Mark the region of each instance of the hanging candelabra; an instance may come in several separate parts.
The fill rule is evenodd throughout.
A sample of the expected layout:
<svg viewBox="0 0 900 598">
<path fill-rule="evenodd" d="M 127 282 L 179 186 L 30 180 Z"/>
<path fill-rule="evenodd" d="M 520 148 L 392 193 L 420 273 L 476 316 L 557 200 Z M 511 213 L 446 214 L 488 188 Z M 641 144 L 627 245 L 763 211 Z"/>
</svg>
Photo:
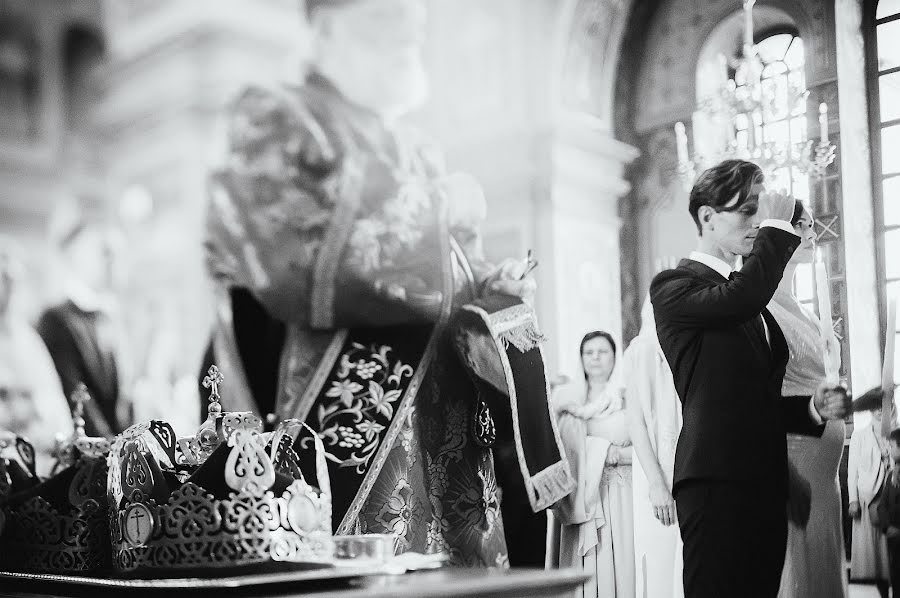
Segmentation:
<svg viewBox="0 0 900 598">
<path fill-rule="evenodd" d="M 729 77 L 727 58 L 721 53 L 718 58 L 723 83 L 717 90 L 698 101 L 697 112 L 728 131 L 714 151 L 706 153 L 695 151 L 693 155 L 689 154 L 686 128 L 682 122 L 675 123 L 675 131 L 679 178 L 689 191 L 699 172 L 725 159 L 742 159 L 751 161 L 759 165 L 768 178 L 779 169 L 788 168 L 807 175 L 813 179 L 821 179 L 835 156 L 835 146 L 829 141 L 827 105 L 822 102 L 819 107 L 819 140 L 805 139 L 794 142 L 765 138 L 765 115 L 775 114 L 778 110 L 777 105 L 786 98 L 786 105 L 781 107 L 789 115 L 802 112 L 809 93 L 803 84 L 788 79 L 786 89 L 778 90 L 775 85 L 767 85 L 763 78 L 764 66 L 757 46 L 752 39 L 754 30 L 752 11 L 755 0 L 744 0 L 744 42 L 741 55 L 733 62 L 734 78 Z"/>
</svg>

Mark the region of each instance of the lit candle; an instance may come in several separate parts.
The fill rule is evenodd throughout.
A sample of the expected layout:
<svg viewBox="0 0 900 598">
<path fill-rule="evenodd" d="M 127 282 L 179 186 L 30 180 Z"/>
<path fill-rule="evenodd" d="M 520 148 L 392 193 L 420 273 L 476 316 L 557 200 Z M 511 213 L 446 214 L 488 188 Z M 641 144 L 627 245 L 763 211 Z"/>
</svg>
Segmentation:
<svg viewBox="0 0 900 598">
<path fill-rule="evenodd" d="M 744 33 L 744 41 L 745 55 L 749 56 L 750 54 L 749 50 L 753 47 L 754 43 L 753 40 L 754 30 L 752 14 L 752 8 L 755 3 L 755 0 L 745 0 L 743 5 L 744 9 L 744 22 L 745 26 Z"/>
<path fill-rule="evenodd" d="M 888 302 L 888 324 L 884 342 L 884 363 L 881 368 L 881 387 L 893 395 L 894 383 L 894 340 L 897 336 L 897 298 L 892 296 Z"/>
<path fill-rule="evenodd" d="M 827 108 L 827 104 L 823 102 L 819 106 L 819 115 L 820 137 L 821 142 L 827 142 L 829 138 L 829 133 Z"/>
<path fill-rule="evenodd" d="M 729 80 L 728 64 L 726 56 L 722 53 L 719 53 L 717 57 L 719 63 L 719 67 L 721 75 L 721 80 L 723 84 Z"/>
<path fill-rule="evenodd" d="M 688 151 L 686 131 L 683 122 L 677 122 L 675 125 L 676 144 L 677 158 L 680 165 L 688 162 Z"/>
<path fill-rule="evenodd" d="M 817 250 L 814 272 L 820 320 L 822 324 L 824 333 L 828 333 L 829 330 L 833 330 L 833 326 L 830 291 L 830 286 L 824 262 L 823 263 L 821 252 Z"/>
<path fill-rule="evenodd" d="M 896 330 L 897 299 L 894 295 L 889 300 L 883 367 L 882 372 L 882 388 L 884 392 L 882 406 L 883 422 L 891 422 L 890 409 L 893 402 L 894 390 L 894 362 Z M 890 424 L 883 425 L 883 433 L 886 435 L 890 430 Z"/>
</svg>

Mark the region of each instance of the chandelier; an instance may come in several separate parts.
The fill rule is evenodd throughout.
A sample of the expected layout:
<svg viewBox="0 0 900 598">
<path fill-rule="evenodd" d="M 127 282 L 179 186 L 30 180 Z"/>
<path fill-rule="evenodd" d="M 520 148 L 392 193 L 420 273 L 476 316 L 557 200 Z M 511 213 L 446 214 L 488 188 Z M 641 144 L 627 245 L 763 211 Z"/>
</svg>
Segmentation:
<svg viewBox="0 0 900 598">
<path fill-rule="evenodd" d="M 804 84 L 787 79 L 786 88 L 779 89 L 763 79 L 764 65 L 757 46 L 753 41 L 753 22 L 752 9 L 756 0 L 743 0 L 744 42 L 741 56 L 730 63 L 735 73 L 733 78 L 729 77 L 728 70 L 729 63 L 724 55 L 719 54 L 718 58 L 724 82 L 717 90 L 698 101 L 697 111 L 718 127 L 727 131 L 708 153 L 696 152 L 689 156 L 685 125 L 681 122 L 676 123 L 675 129 L 678 164 L 677 172 L 686 189 L 690 190 L 698 173 L 726 159 L 744 159 L 758 164 L 768 180 L 776 170 L 788 168 L 820 180 L 835 157 L 835 145 L 829 141 L 827 106 L 824 102 L 819 105 L 819 138 L 817 142 L 811 139 L 791 140 L 787 141 L 767 138 L 764 125 L 766 116 L 786 111 L 788 115 L 804 112 L 808 94 Z M 698 129 L 695 122 L 694 129 L 696 146 Z M 738 122 L 742 130 L 738 133 Z"/>
</svg>

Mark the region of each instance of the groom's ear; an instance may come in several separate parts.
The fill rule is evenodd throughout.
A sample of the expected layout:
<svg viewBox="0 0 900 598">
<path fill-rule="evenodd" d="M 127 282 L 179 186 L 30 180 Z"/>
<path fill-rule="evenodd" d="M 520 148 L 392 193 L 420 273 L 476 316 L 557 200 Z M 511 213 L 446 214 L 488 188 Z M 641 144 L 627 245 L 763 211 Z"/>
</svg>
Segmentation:
<svg viewBox="0 0 900 598">
<path fill-rule="evenodd" d="M 703 205 L 699 208 L 697 214 L 700 225 L 701 231 L 701 236 L 703 231 L 712 228 L 711 221 L 712 216 L 715 212 L 712 207 Z"/>
</svg>

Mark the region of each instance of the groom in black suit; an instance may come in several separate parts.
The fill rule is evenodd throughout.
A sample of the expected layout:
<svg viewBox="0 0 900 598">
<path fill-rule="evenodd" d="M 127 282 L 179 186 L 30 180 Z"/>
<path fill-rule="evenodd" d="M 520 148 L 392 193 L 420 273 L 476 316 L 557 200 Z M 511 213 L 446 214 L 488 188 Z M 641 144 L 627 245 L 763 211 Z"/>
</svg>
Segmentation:
<svg viewBox="0 0 900 598">
<path fill-rule="evenodd" d="M 672 370 L 677 391 L 683 405 L 683 428 L 677 444 L 674 475 L 674 494 L 684 547 L 685 597 L 776 597 L 786 548 L 788 467 L 785 432 L 821 436 L 827 419 L 843 419 L 851 404 L 843 387 L 822 383 L 813 396 L 782 397 L 781 388 L 789 353 L 784 336 L 766 307 L 775 292 L 787 264 L 800 241 L 789 222 L 795 203 L 788 195 L 764 192 L 762 171 L 754 163 L 730 159 L 702 173 L 690 193 L 689 209 L 700 234 L 697 250 L 675 268 L 656 275 L 650 289 L 660 343 Z M 732 271 L 737 255 L 745 259 L 741 271 Z"/>
</svg>

